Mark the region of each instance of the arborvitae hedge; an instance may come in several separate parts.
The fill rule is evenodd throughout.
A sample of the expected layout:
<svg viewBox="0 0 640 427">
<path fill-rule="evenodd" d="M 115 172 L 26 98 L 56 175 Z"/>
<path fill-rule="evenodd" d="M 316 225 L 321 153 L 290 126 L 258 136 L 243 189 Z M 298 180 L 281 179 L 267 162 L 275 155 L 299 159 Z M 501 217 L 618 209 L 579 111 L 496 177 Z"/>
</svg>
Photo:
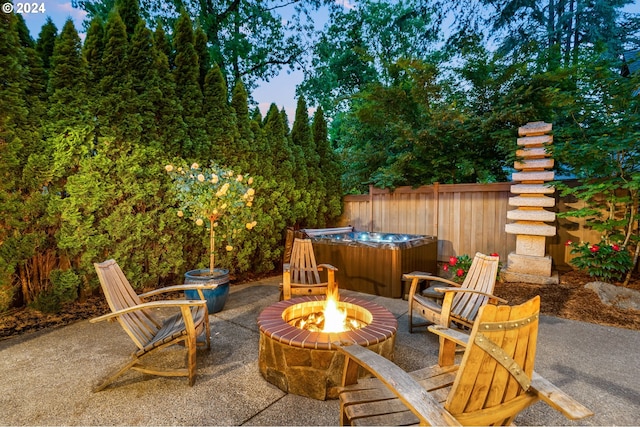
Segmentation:
<svg viewBox="0 0 640 427">
<path fill-rule="evenodd" d="M 28 303 L 45 310 L 59 310 L 63 303 L 96 291 L 98 285 L 92 263 L 116 258 L 135 288 L 162 286 L 181 282 L 185 271 L 208 266 L 208 232 L 176 216 L 176 202 L 164 165 L 176 162 L 196 162 L 206 166 L 211 160 L 238 173 L 253 175 L 256 198 L 252 208 L 257 225 L 231 252 L 219 251 L 216 266 L 230 268 L 235 274 L 247 271 L 266 272 L 280 267 L 285 227 L 292 225 L 309 226 L 322 225 L 340 213 L 323 182 L 340 182 L 334 162 L 326 140 L 326 122 L 315 119 L 312 132 L 303 99 L 297 111 L 293 131 L 289 131 L 286 115 L 273 104 L 262 124 L 260 115 L 249 114 L 248 94 L 241 81 L 235 82 L 231 100 L 218 64 L 208 65 L 205 39 L 184 12 L 173 30 L 173 47 L 159 23 L 152 32 L 139 17 L 136 2 L 122 0 L 105 23 L 97 18 L 90 23 L 84 46 L 70 19 L 57 37 L 55 26 L 48 20 L 35 45 L 22 21 L 11 14 L 0 14 L 0 146 L 0 299 L 0 310 Z"/>
</svg>

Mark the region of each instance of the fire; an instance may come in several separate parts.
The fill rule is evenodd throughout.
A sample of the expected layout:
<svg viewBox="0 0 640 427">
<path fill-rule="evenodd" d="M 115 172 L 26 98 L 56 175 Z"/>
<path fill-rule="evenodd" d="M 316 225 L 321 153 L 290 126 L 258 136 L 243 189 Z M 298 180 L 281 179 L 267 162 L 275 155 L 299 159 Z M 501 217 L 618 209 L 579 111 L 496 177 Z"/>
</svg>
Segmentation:
<svg viewBox="0 0 640 427">
<path fill-rule="evenodd" d="M 338 333 L 347 331 L 357 329 L 363 326 L 362 322 L 352 318 L 348 318 L 347 310 L 339 308 L 339 294 L 337 286 L 335 284 L 332 288 L 328 288 L 325 301 L 321 312 L 312 312 L 294 320 L 290 324 L 298 328 L 314 332 L 333 333 Z"/>
<path fill-rule="evenodd" d="M 321 332 L 330 333 L 336 333 L 345 331 L 345 322 L 347 318 L 346 310 L 342 310 L 338 308 L 339 295 L 339 291 L 336 283 L 333 283 L 333 286 L 328 287 L 326 295 L 326 299 L 323 312 L 324 316 L 324 326 Z"/>
<path fill-rule="evenodd" d="M 324 326 L 321 332 L 330 333 L 336 333 L 345 331 L 345 323 L 347 319 L 347 312 L 338 308 L 337 301 L 334 295 L 330 295 L 328 293 L 324 308 Z"/>
</svg>

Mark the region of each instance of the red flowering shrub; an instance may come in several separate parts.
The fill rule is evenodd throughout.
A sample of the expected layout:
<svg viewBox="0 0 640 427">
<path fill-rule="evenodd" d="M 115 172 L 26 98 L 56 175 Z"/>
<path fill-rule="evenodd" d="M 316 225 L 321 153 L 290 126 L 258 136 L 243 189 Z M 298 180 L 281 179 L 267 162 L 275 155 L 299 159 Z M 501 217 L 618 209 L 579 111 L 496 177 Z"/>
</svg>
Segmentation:
<svg viewBox="0 0 640 427">
<path fill-rule="evenodd" d="M 566 245 L 571 248 L 570 254 L 579 254 L 569 262 L 579 269 L 585 271 L 592 277 L 606 281 L 618 280 L 633 267 L 633 263 L 631 255 L 629 251 L 617 244 L 610 244 L 603 240 L 598 244 L 591 245 L 588 241 L 579 244 L 567 240 Z"/>
</svg>

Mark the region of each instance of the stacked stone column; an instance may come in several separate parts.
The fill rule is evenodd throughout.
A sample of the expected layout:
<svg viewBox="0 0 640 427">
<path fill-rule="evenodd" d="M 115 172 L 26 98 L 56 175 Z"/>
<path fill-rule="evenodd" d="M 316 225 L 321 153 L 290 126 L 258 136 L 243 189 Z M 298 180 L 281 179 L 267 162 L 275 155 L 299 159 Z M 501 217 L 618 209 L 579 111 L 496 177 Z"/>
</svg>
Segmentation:
<svg viewBox="0 0 640 427">
<path fill-rule="evenodd" d="M 556 213 L 544 209 L 555 207 L 555 198 L 547 195 L 555 193 L 555 188 L 544 183 L 554 180 L 553 166 L 554 162 L 546 148 L 553 143 L 553 136 L 548 134 L 552 131 L 552 125 L 544 122 L 533 122 L 519 128 L 518 149 L 516 153 L 520 160 L 515 162 L 514 167 L 518 172 L 512 174 L 512 180 L 517 183 L 511 186 L 511 193 L 516 195 L 509 198 L 509 205 L 517 208 L 507 212 L 507 219 L 514 221 L 505 225 L 505 232 L 516 235 L 516 251 L 509 254 L 507 263 L 500 275 L 505 282 L 522 282 L 542 284 L 559 284 L 557 272 L 552 272 L 552 257 L 546 254 L 546 237 L 556 235 L 556 227 L 546 223 L 555 223 Z"/>
</svg>

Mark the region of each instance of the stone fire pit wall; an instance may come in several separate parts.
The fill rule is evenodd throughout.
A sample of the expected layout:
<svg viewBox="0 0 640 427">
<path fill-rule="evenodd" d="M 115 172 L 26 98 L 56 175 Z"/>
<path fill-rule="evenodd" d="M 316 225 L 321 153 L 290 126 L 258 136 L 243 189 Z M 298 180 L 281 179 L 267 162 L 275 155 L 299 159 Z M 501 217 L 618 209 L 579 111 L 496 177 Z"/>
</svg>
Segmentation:
<svg viewBox="0 0 640 427">
<path fill-rule="evenodd" d="M 337 398 L 337 388 L 341 382 L 345 357 L 331 347 L 334 342 L 351 342 L 364 346 L 388 359 L 393 360 L 397 320 L 388 310 L 374 303 L 350 297 L 341 298 L 341 302 L 346 305 L 349 316 L 371 322 L 366 326 L 353 331 L 337 333 L 321 333 L 302 330 L 289 325 L 283 318 L 283 313 L 292 312 L 291 307 L 299 303 L 325 300 L 322 296 L 311 296 L 279 302 L 268 307 L 257 317 L 260 330 L 259 355 L 259 370 L 266 380 L 286 392 L 322 400 Z"/>
</svg>

